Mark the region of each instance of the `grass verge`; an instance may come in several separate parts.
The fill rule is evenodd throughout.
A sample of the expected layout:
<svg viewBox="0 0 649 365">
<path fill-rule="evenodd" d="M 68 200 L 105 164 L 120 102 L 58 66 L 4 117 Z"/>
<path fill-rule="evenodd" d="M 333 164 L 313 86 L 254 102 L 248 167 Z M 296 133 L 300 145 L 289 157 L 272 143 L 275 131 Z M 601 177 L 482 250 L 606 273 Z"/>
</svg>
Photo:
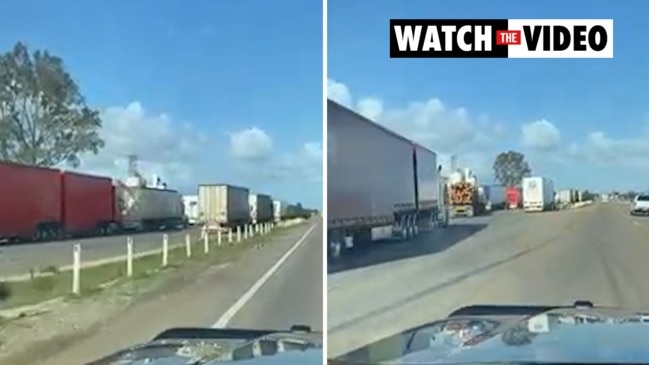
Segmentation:
<svg viewBox="0 0 649 365">
<path fill-rule="evenodd" d="M 158 253 L 133 259 L 133 277 L 126 277 L 127 268 L 126 260 L 81 269 L 80 282 L 80 295 L 71 295 L 72 283 L 72 271 L 59 271 L 54 267 L 48 267 L 45 273 L 32 275 L 29 280 L 10 282 L 0 282 L 0 301 L 5 309 L 41 303 L 52 299 L 64 297 L 69 298 L 91 295 L 100 291 L 108 284 L 118 284 L 122 281 L 136 281 L 149 277 L 162 270 L 173 270 L 191 263 L 211 265 L 233 261 L 244 251 L 256 246 L 271 237 L 289 228 L 287 227 L 277 227 L 268 235 L 257 235 L 237 243 L 227 243 L 227 235 L 223 235 L 223 242 L 221 246 L 217 246 L 216 237 L 211 237 L 209 253 L 204 254 L 204 244 L 202 240 L 193 240 L 191 246 L 191 257 L 187 256 L 185 246 L 170 248 L 168 254 L 168 263 L 167 267 L 162 267 L 162 253 Z"/>
</svg>

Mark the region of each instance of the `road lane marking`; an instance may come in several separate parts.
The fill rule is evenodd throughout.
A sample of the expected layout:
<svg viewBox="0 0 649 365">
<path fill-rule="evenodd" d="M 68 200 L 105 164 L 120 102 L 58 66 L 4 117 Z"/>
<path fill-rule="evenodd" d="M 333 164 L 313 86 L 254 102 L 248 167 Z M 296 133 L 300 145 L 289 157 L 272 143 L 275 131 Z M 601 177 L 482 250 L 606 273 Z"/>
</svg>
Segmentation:
<svg viewBox="0 0 649 365">
<path fill-rule="evenodd" d="M 212 328 L 224 328 L 231 320 L 245 305 L 260 289 L 289 257 L 298 249 L 314 229 L 316 228 L 317 224 L 312 225 L 300 238 L 276 263 L 250 287 L 247 292 L 236 301 L 212 326 Z"/>
</svg>

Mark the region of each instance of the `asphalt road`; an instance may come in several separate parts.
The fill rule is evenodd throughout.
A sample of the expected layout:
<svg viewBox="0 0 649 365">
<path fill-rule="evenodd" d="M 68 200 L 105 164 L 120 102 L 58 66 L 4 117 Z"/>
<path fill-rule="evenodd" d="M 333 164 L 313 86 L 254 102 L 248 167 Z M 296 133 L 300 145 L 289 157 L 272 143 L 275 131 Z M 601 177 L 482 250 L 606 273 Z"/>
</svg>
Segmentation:
<svg viewBox="0 0 649 365">
<path fill-rule="evenodd" d="M 40 268 L 50 266 L 62 267 L 72 264 L 73 245 L 77 243 L 81 244 L 82 252 L 82 261 L 91 261 L 127 255 L 126 250 L 127 235 L 119 235 L 117 236 L 101 237 L 72 240 L 45 242 L 24 244 L 4 245 L 0 246 L 0 278 L 27 274 L 31 268 Z M 194 240 L 199 238 L 200 232 L 198 228 L 192 228 L 182 231 L 175 231 L 144 233 L 137 233 L 132 235 L 134 246 L 134 253 L 145 252 L 162 248 L 162 238 L 164 233 L 169 234 L 169 245 L 184 244 L 185 234 L 191 234 Z"/>
<path fill-rule="evenodd" d="M 469 304 L 509 304 L 514 303 L 569 304 L 578 299 L 588 299 L 597 304 L 649 310 L 649 218 L 628 216 L 628 205 L 610 203 L 593 205 L 575 210 L 527 214 L 520 212 L 500 212 L 491 216 L 458 220 L 448 229 L 425 234 L 410 242 L 397 244 L 376 244 L 375 249 L 344 260 L 328 269 L 333 273 L 328 276 L 328 356 L 334 356 L 411 327 L 442 318 L 455 309 Z"/>
<path fill-rule="evenodd" d="M 126 347 L 148 340 L 165 329 L 181 326 L 195 326 L 206 327 L 215 326 L 288 329 L 292 324 L 306 324 L 317 330 L 321 330 L 323 321 L 322 308 L 322 224 L 318 221 L 286 229 L 270 237 L 263 247 L 249 251 L 241 258 L 233 263 L 212 268 L 198 277 L 190 277 L 175 291 L 138 303 L 118 318 L 112 320 L 98 332 L 76 343 L 58 355 L 50 357 L 41 363 L 49 365 L 80 364 Z M 281 265 L 277 266 L 278 260 L 282 260 Z"/>
</svg>

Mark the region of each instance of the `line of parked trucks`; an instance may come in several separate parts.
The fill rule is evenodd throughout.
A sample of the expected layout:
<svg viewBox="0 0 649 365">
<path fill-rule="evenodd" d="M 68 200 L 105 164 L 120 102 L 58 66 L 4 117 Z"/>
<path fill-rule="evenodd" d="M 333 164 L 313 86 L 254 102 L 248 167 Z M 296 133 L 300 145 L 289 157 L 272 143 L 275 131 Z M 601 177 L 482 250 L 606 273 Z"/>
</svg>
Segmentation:
<svg viewBox="0 0 649 365">
<path fill-rule="evenodd" d="M 250 193 L 247 188 L 237 186 L 221 184 L 204 184 L 198 186 L 198 195 L 186 195 L 182 197 L 186 217 L 189 225 L 205 224 L 214 229 L 243 225 L 250 223 L 254 224 L 274 221 L 278 222 L 282 220 L 309 216 L 311 212 L 298 205 L 291 204 L 282 200 L 274 200 L 270 195 Z"/>
<path fill-rule="evenodd" d="M 452 171 L 445 177 L 437 161 L 437 154 L 333 101 L 328 99 L 328 132 L 327 237 L 330 257 L 338 257 L 346 250 L 371 242 L 374 230 L 389 228 L 389 236 L 405 240 L 418 235 L 421 229 L 432 227 L 445 227 L 451 217 L 465 216 L 470 217 L 499 209 L 523 209 L 528 212 L 554 210 L 561 203 L 570 203 L 582 198 L 576 190 L 562 190 L 556 195 L 552 180 L 537 176 L 523 178 L 521 187 L 507 187 L 500 185 L 479 185 L 477 177 L 468 169 Z"/>
<path fill-rule="evenodd" d="M 146 231 L 185 228 L 193 218 L 187 216 L 193 208 L 188 211 L 179 191 L 168 189 L 156 176 L 148 183 L 140 177 L 131 177 L 122 182 L 111 178 L 49 168 L 34 167 L 0 161 L 0 242 L 13 241 L 40 241 L 82 236 L 86 237 L 107 235 L 130 231 Z M 310 215 L 309 211 L 282 201 L 273 201 L 269 195 L 251 194 L 247 188 L 225 184 L 199 185 L 198 190 L 199 203 L 196 224 L 208 224 L 224 227 L 281 220 Z"/>
</svg>

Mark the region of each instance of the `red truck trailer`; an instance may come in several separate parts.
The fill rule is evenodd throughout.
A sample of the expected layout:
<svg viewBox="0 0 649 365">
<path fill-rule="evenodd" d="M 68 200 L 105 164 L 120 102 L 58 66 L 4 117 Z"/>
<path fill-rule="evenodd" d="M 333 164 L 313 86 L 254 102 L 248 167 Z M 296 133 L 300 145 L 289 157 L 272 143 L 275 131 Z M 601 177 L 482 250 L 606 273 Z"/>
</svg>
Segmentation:
<svg viewBox="0 0 649 365">
<path fill-rule="evenodd" d="M 32 240 L 44 240 L 81 235 L 105 234 L 118 229 L 119 215 L 112 179 L 58 170 L 1 162 L 0 167 L 0 241 L 9 240 L 27 241 Z"/>
<path fill-rule="evenodd" d="M 117 230 L 117 216 L 118 208 L 112 179 L 108 178 L 72 172 L 61 172 L 63 197 L 62 214 L 64 226 L 64 230 L 67 234 L 78 235 L 107 234 Z"/>
<path fill-rule="evenodd" d="M 520 207 L 522 200 L 522 192 L 520 187 L 511 186 L 506 189 L 506 197 L 508 209 L 517 209 Z"/>
<path fill-rule="evenodd" d="M 59 170 L 26 166 L 10 163 L 0 162 L 0 240 L 44 239 L 57 236 L 62 220 L 62 200 L 61 177 Z"/>
<path fill-rule="evenodd" d="M 440 198 L 441 178 L 437 165 L 437 155 L 406 138 L 328 99 L 328 184 L 327 221 L 329 254 L 335 258 L 343 249 L 355 247 L 360 243 L 371 242 L 372 228 L 392 226 L 393 234 L 403 239 L 408 239 L 418 234 L 420 228 L 440 219 L 440 207 L 444 201 Z"/>
</svg>

